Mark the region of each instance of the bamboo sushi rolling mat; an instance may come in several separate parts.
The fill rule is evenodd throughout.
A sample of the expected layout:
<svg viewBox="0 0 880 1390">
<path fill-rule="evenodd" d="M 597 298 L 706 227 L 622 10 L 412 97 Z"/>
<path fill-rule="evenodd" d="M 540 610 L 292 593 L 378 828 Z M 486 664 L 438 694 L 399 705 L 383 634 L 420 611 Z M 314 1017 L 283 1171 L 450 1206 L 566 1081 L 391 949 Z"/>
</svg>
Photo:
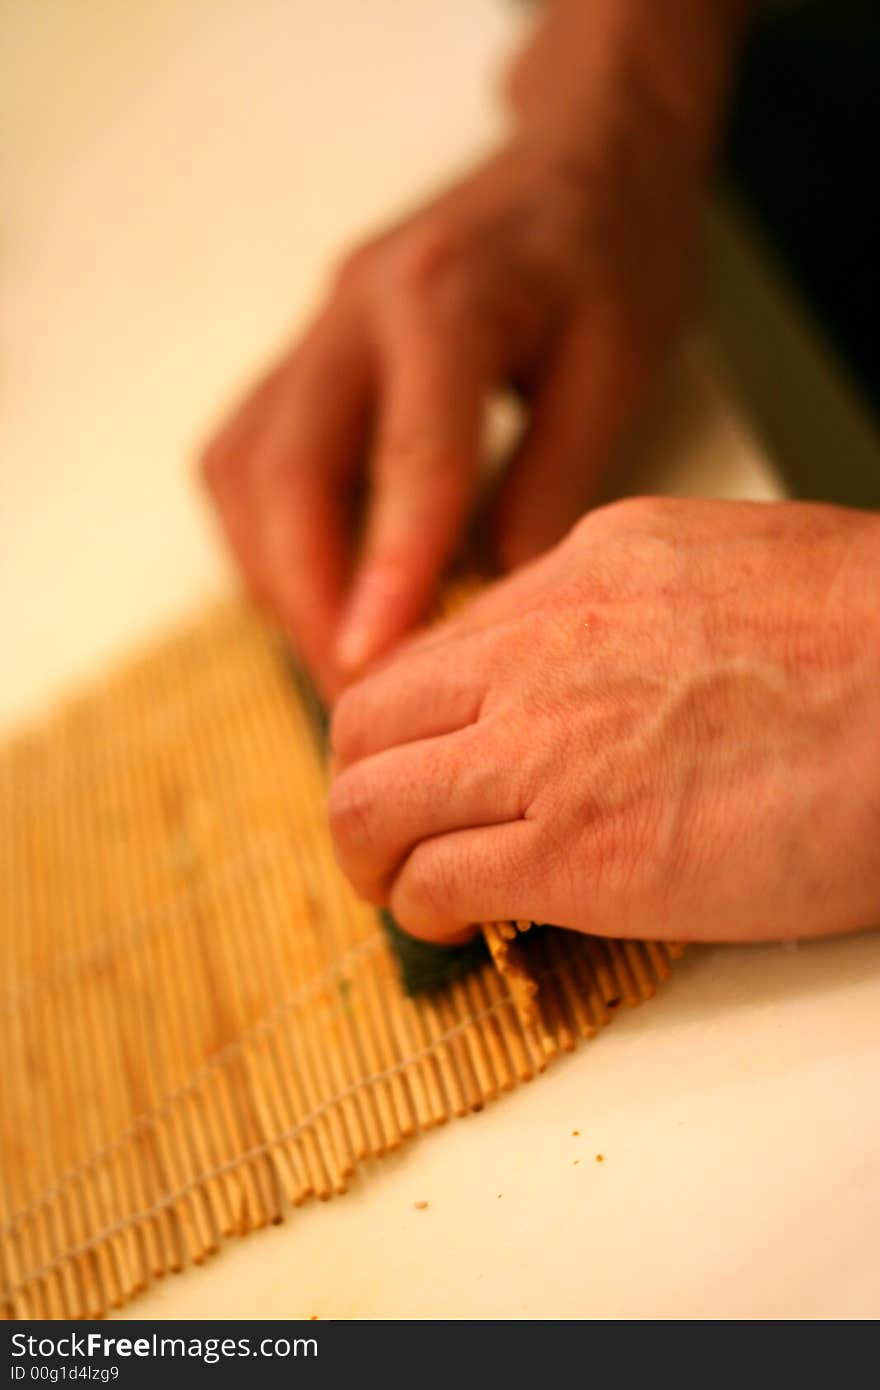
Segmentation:
<svg viewBox="0 0 880 1390">
<path fill-rule="evenodd" d="M 529 963 L 540 984 L 535 1019 L 522 1022 L 504 980 L 490 963 L 440 992 L 411 999 L 401 991 L 394 955 L 372 909 L 357 900 L 336 868 L 324 818 L 325 780 L 321 751 L 280 641 L 247 606 L 237 601 L 215 607 L 0 752 L 2 1012 L 0 1018 L 3 1077 L 0 1111 L 0 1308 L 12 1318 L 94 1317 L 124 1304 L 157 1277 L 201 1262 L 227 1239 L 278 1221 L 308 1198 L 342 1194 L 360 1164 L 455 1116 L 465 1116 L 536 1073 L 608 1022 L 616 1005 L 648 999 L 670 972 L 671 951 L 655 944 L 607 941 L 554 931 L 528 934 Z"/>
</svg>

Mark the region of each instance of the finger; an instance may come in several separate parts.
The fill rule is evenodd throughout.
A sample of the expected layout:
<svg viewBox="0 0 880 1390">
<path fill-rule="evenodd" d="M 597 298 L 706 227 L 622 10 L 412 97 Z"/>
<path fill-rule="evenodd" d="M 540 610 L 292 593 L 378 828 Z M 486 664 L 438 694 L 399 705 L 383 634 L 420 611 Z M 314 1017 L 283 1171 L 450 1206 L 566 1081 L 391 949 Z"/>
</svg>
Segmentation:
<svg viewBox="0 0 880 1390">
<path fill-rule="evenodd" d="M 452 941 L 470 924 L 506 920 L 545 920 L 540 828 L 535 821 L 520 820 L 509 823 L 463 830 L 421 842 L 403 863 L 389 893 L 389 906 L 396 920 L 409 934 L 429 940 Z"/>
<path fill-rule="evenodd" d="M 329 806 L 331 830 L 339 864 L 363 898 L 383 903 L 390 881 L 404 857 L 422 841 L 450 831 L 517 820 L 523 815 L 527 804 L 520 765 L 510 766 L 505 752 L 493 739 L 493 730 L 481 725 L 450 735 L 388 749 L 349 768 L 337 778 L 331 790 Z"/>
<path fill-rule="evenodd" d="M 558 577 L 559 559 L 554 550 L 519 568 L 515 572 L 474 591 L 470 597 L 444 621 L 435 623 L 409 637 L 387 658 L 378 662 L 370 671 L 378 674 L 393 673 L 398 663 L 411 662 L 417 655 L 432 653 L 435 660 L 440 661 L 442 649 L 471 638 L 486 637 L 506 622 L 521 616 L 526 609 L 535 605 L 542 595 L 552 588 Z M 496 646 L 502 635 L 498 632 L 492 645 Z"/>
<path fill-rule="evenodd" d="M 353 672 L 387 648 L 422 617 L 434 597 L 441 574 L 455 548 L 466 517 L 479 466 L 482 420 L 489 379 L 485 358 L 464 327 L 455 332 L 446 322 L 439 328 L 428 319 L 399 338 L 387 368 L 376 452 L 371 474 L 371 489 L 364 546 L 338 648 L 340 663 Z"/>
<path fill-rule="evenodd" d="M 254 514 L 250 496 L 250 479 L 246 469 L 241 469 L 218 475 L 211 485 L 212 495 L 226 542 L 240 571 L 247 590 L 255 601 L 262 605 L 268 603 L 269 597 L 265 583 L 258 543 L 258 529 L 254 522 Z"/>
<path fill-rule="evenodd" d="M 339 769 L 391 747 L 454 732 L 476 722 L 488 685 L 491 643 L 481 632 L 471 639 L 458 643 L 453 659 L 440 658 L 433 647 L 400 651 L 399 655 L 346 690 L 335 706 L 331 727 L 331 744 Z"/>
<path fill-rule="evenodd" d="M 233 465 L 239 461 L 258 432 L 261 424 L 273 415 L 273 400 L 282 388 L 290 367 L 290 353 L 286 355 L 250 389 L 203 449 L 201 459 L 202 468 L 209 480 L 214 471 L 220 472 L 227 463 Z"/>
<path fill-rule="evenodd" d="M 641 364 L 615 316 L 597 305 L 588 319 L 575 326 L 561 342 L 532 401 L 532 412 L 527 432 L 501 484 L 494 507 L 493 527 L 497 560 L 503 569 L 513 569 L 558 543 L 594 499 L 615 441 L 635 408 L 642 371 Z"/>
<path fill-rule="evenodd" d="M 302 466 L 287 476 L 280 475 L 262 485 L 260 507 L 260 527 L 264 580 L 273 607 L 295 649 L 315 679 L 326 702 L 332 701 L 343 684 L 332 654 L 334 636 L 342 610 L 351 539 L 350 518 L 342 497 L 325 487 L 325 479 Z"/>
<path fill-rule="evenodd" d="M 262 438 L 253 471 L 263 578 L 275 609 L 327 697 L 339 688 L 339 674 L 332 652 L 351 567 L 354 538 L 352 495 L 366 449 L 372 388 L 372 366 L 365 335 L 349 315 L 340 314 L 328 318 L 303 347 L 278 398 L 272 423 Z"/>
<path fill-rule="evenodd" d="M 288 363 L 286 358 L 263 379 L 205 448 L 200 459 L 201 475 L 211 494 L 227 542 L 253 597 L 262 603 L 268 600 L 259 541 L 259 530 L 253 496 L 253 464 L 259 439 L 272 417 L 274 396 L 282 389 Z"/>
</svg>

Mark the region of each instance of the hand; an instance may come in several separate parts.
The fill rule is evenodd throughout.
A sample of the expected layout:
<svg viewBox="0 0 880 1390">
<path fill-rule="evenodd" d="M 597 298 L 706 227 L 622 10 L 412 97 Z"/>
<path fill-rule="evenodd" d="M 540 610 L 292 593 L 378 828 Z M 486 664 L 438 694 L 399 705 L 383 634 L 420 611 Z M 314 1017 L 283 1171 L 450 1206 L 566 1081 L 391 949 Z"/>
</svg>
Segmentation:
<svg viewBox="0 0 880 1390">
<path fill-rule="evenodd" d="M 468 520 L 479 470 L 484 407 L 498 388 L 513 387 L 528 405 L 528 425 L 493 505 L 491 525 L 495 558 L 506 569 L 556 543 L 591 501 L 612 447 L 680 321 L 693 289 L 697 216 L 721 82 L 712 55 L 730 50 L 713 7 L 679 0 L 665 18 L 645 3 L 585 5 L 554 4 L 545 29 L 514 80 L 522 121 L 512 142 L 466 180 L 348 259 L 316 323 L 254 391 L 206 451 L 203 468 L 234 550 L 255 593 L 281 618 L 330 699 L 350 675 L 395 642 L 425 614 Z M 708 23 L 712 43 L 693 43 Z M 691 47 L 675 39 L 685 29 Z"/>
<path fill-rule="evenodd" d="M 361 895 L 390 907 L 401 924 L 415 935 L 453 940 L 467 923 L 526 918 L 599 934 L 674 939 L 777 939 L 846 930 L 880 922 L 880 527 L 877 516 L 815 505 L 642 500 L 595 510 L 550 554 L 486 591 L 460 616 L 415 641 L 341 697 L 331 731 L 339 773 L 331 789 L 330 818 L 340 863 Z"/>
</svg>

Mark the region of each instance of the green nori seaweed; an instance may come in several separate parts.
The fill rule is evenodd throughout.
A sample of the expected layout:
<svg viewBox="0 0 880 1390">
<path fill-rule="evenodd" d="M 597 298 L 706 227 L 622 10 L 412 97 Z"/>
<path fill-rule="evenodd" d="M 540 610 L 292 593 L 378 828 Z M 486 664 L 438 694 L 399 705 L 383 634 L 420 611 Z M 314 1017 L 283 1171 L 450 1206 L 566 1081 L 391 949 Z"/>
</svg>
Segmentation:
<svg viewBox="0 0 880 1390">
<path fill-rule="evenodd" d="M 488 949 L 482 936 L 478 934 L 472 941 L 463 945 L 443 946 L 412 937 L 403 931 L 388 910 L 382 909 L 379 914 L 397 962 L 406 995 L 414 996 L 437 990 L 479 968 L 488 960 Z"/>
</svg>

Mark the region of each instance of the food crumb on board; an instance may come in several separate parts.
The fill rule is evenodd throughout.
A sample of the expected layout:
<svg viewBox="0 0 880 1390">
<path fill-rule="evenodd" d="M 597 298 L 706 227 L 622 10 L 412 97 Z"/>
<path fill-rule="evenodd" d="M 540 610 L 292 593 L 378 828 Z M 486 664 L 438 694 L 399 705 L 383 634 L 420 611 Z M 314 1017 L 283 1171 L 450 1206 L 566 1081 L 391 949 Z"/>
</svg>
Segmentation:
<svg viewBox="0 0 880 1390">
<path fill-rule="evenodd" d="M 604 1155 L 600 1153 L 595 1155 L 595 1160 L 598 1164 L 604 1161 Z"/>
<path fill-rule="evenodd" d="M 503 1197 L 503 1193 L 500 1192 L 496 1194 L 497 1199 L 499 1199 Z"/>
<path fill-rule="evenodd" d="M 579 1137 L 580 1133 L 580 1131 L 576 1129 L 571 1132 L 573 1138 L 574 1137 Z"/>
<path fill-rule="evenodd" d="M 310 1315 L 309 1320 L 319 1320 L 319 1315 L 315 1314 L 311 1314 L 313 1315 Z"/>
<path fill-rule="evenodd" d="M 579 1163 L 579 1159 L 576 1159 L 572 1161 L 573 1166 L 577 1165 Z"/>
<path fill-rule="evenodd" d="M 413 1203 L 415 1210 L 423 1210 L 428 1208 L 429 1202 L 425 1200 L 420 1200 Z"/>
</svg>

